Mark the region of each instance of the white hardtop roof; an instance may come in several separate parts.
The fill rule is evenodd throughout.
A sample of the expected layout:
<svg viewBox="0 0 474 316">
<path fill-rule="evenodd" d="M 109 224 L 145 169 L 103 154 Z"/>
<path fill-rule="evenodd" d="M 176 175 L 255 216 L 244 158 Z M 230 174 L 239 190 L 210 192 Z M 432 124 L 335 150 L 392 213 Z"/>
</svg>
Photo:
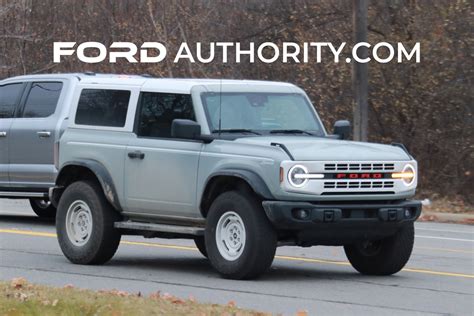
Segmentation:
<svg viewBox="0 0 474 316">
<path fill-rule="evenodd" d="M 280 88 L 287 91 L 296 88 L 293 84 L 281 82 L 250 80 L 209 79 L 191 78 L 156 78 L 144 75 L 106 74 L 84 73 L 68 73 L 62 74 L 58 74 L 25 75 L 10 78 L 0 81 L 0 84 L 12 81 L 20 81 L 66 79 L 78 79 L 80 85 L 85 84 L 124 85 L 139 86 L 144 90 L 165 90 L 170 89 L 174 92 L 190 93 L 192 88 L 196 86 L 222 86 L 223 90 L 228 90 L 225 88 L 238 87 L 242 88 L 260 86 L 258 87 L 265 87 Z"/>
</svg>

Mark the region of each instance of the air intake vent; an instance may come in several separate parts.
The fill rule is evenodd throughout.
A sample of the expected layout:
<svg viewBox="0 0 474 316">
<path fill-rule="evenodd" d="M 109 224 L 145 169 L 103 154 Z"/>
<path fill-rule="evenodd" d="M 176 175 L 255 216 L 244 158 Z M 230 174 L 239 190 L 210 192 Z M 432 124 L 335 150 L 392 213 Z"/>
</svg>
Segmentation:
<svg viewBox="0 0 474 316">
<path fill-rule="evenodd" d="M 348 172 L 363 171 L 365 172 L 370 171 L 375 171 L 379 172 L 386 171 L 394 171 L 394 163 L 335 163 L 331 164 L 324 164 L 324 171 L 333 171 L 337 172 L 342 171 L 350 171 Z"/>
<path fill-rule="evenodd" d="M 394 181 L 327 181 L 323 183 L 325 189 L 357 189 L 364 188 L 362 189 L 381 188 L 394 188 Z"/>
</svg>

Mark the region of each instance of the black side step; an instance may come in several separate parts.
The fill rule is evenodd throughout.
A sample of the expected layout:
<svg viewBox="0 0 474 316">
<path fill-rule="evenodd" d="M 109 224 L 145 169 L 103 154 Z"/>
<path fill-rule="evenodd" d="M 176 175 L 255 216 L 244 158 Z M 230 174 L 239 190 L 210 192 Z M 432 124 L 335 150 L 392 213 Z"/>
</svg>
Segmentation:
<svg viewBox="0 0 474 316">
<path fill-rule="evenodd" d="M 202 236 L 204 235 L 204 228 L 198 227 L 180 226 L 176 225 L 162 224 L 148 223 L 128 221 L 121 222 L 115 222 L 114 225 L 115 228 L 132 230 L 147 231 L 169 233 L 173 233 L 189 235 Z"/>
</svg>

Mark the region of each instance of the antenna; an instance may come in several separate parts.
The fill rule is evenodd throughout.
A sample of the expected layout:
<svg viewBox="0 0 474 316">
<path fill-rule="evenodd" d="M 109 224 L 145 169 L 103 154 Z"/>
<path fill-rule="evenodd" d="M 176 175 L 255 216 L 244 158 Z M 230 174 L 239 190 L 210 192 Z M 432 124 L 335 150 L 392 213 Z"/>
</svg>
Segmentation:
<svg viewBox="0 0 474 316">
<path fill-rule="evenodd" d="M 219 131 L 218 134 L 219 138 L 221 137 L 222 119 L 222 77 L 220 78 L 219 91 L 219 114 L 218 131 Z"/>
</svg>

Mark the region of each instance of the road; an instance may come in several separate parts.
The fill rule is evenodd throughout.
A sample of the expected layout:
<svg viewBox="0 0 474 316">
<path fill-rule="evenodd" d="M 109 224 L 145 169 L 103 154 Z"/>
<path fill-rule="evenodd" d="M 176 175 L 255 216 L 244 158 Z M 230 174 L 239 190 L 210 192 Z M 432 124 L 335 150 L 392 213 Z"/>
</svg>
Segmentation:
<svg viewBox="0 0 474 316">
<path fill-rule="evenodd" d="M 299 310 L 306 310 L 311 315 L 394 315 L 474 315 L 474 226 L 428 223 L 417 223 L 415 249 L 410 261 L 403 271 L 391 277 L 372 277 L 359 275 L 348 263 L 341 247 L 315 247 L 311 248 L 281 247 L 270 271 L 259 280 L 251 281 L 235 281 L 221 279 L 194 247 L 192 242 L 185 240 L 148 239 L 125 236 L 116 255 L 108 264 L 101 266 L 83 266 L 70 264 L 63 256 L 56 241 L 54 224 L 35 217 L 24 201 L 0 200 L 0 279 L 7 280 L 16 277 L 24 277 L 31 282 L 56 286 L 71 284 L 77 287 L 96 289 L 115 289 L 146 294 L 158 291 L 186 298 L 191 296 L 202 302 L 225 303 L 235 301 L 238 306 L 263 311 L 293 315 Z"/>
</svg>

